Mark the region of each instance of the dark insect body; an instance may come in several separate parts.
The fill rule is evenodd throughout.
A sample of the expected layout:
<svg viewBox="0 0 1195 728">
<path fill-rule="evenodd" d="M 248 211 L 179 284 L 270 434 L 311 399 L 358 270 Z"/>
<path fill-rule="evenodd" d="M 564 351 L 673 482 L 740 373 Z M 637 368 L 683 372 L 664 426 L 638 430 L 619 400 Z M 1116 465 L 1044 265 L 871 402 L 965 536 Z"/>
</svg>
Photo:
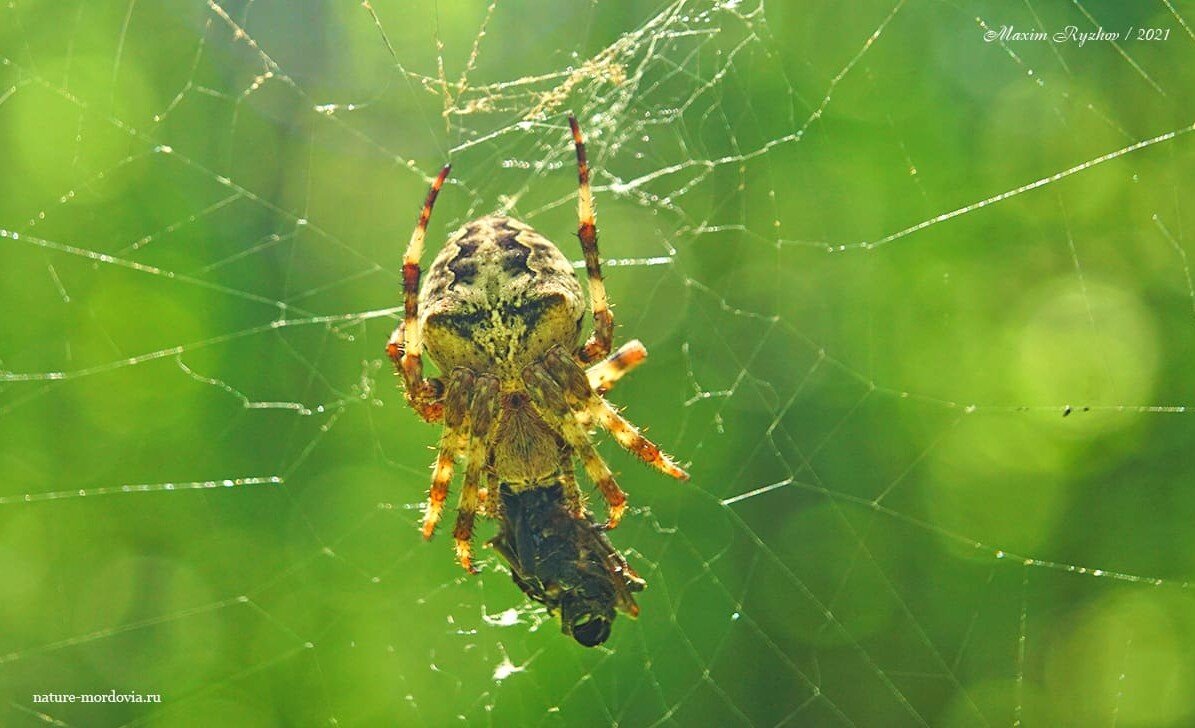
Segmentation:
<svg viewBox="0 0 1195 728">
<path fill-rule="evenodd" d="M 608 639 L 617 610 L 637 617 L 639 609 L 632 595 L 647 586 L 612 544 L 601 527 L 589 518 L 576 518 L 565 508 L 562 490 L 557 486 L 515 492 L 504 486 L 500 489 L 501 507 L 500 532 L 489 543 L 508 564 L 514 581 L 529 598 L 545 605 L 550 613 L 560 617 L 563 632 L 588 648 L 599 645 Z"/>
</svg>

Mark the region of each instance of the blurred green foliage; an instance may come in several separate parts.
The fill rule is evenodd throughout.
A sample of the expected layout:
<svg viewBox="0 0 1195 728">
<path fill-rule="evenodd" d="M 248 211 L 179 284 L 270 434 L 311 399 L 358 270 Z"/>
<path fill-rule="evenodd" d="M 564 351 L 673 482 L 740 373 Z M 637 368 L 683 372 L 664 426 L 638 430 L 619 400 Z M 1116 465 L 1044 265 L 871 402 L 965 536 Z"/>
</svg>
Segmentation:
<svg viewBox="0 0 1195 728">
<path fill-rule="evenodd" d="M 14 3 L 0 10 L 0 724 L 96 725 L 671 724 L 844 725 L 1190 725 L 1195 719 L 1195 632 L 1191 381 L 1195 312 L 1191 272 L 1195 10 L 1189 3 L 805 2 L 645 3 L 395 3 L 334 3 Z M 528 221 L 577 257 L 567 111 L 585 125 L 596 172 L 600 238 L 621 338 L 642 338 L 652 357 L 610 396 L 691 468 L 692 484 L 670 483 L 602 443 L 638 510 L 611 536 L 649 582 L 638 621 L 620 618 L 607 649 L 584 651 L 528 606 L 504 572 L 462 576 L 445 537 L 424 545 L 415 528 L 437 431 L 406 409 L 382 351 L 398 303 L 399 259 L 430 173 L 450 157 L 455 171 L 432 220 L 432 246 L 457 224 L 501 207 Z M 1163 42 L 987 42 L 1004 25 L 1026 30 L 1169 28 Z M 161 693 L 161 706 L 34 704 L 34 694 L 103 692 Z"/>
</svg>

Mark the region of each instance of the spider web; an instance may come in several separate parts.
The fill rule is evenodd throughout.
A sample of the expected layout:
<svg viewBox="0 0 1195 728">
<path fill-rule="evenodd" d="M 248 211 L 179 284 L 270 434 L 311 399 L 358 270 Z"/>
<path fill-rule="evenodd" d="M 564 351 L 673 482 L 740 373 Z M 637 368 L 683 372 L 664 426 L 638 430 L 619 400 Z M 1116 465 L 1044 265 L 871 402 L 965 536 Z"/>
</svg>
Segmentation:
<svg viewBox="0 0 1195 728">
<path fill-rule="evenodd" d="M 1184 724 L 1195 715 L 1191 437 L 1189 365 L 1195 352 L 1195 289 L 1187 257 L 1195 117 L 1192 9 L 1183 3 L 861 3 L 711 2 L 460 5 L 208 1 L 169 8 L 131 0 L 122 4 L 11 2 L 0 10 L 0 249 L 5 333 L 0 351 L 0 680 L 5 724 L 558 723 L 823 725 Z M 619 619 L 607 646 L 583 651 L 523 598 L 487 551 L 481 577 L 460 575 L 443 537 L 424 545 L 415 531 L 436 433 L 405 408 L 381 346 L 397 320 L 400 254 L 431 174 L 450 158 L 455 172 L 435 210 L 430 239 L 493 209 L 509 211 L 572 249 L 576 188 L 564 115 L 576 112 L 590 142 L 602 245 L 620 339 L 642 338 L 652 356 L 609 395 L 693 472 L 692 484 L 669 483 L 603 442 L 636 508 L 612 537 L 648 581 L 639 620 Z M 1003 26 L 1051 31 L 1166 27 L 1164 41 L 984 42 Z M 107 692 L 161 693 L 160 706 L 37 704 L 34 694 Z"/>
</svg>

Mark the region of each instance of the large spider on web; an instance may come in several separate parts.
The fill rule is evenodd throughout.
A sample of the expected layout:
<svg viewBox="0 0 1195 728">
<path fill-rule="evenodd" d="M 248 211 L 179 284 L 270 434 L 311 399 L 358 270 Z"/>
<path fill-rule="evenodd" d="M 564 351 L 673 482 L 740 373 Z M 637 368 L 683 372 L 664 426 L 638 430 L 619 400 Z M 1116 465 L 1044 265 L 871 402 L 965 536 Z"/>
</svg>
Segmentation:
<svg viewBox="0 0 1195 728">
<path fill-rule="evenodd" d="M 690 476 L 612 407 L 602 394 L 647 355 L 643 345 L 633 340 L 611 355 L 614 323 L 602 277 L 585 145 L 576 118 L 569 116 L 579 178 L 579 238 L 586 265 L 594 328 L 585 343 L 578 345 L 586 308 L 584 295 L 568 260 L 553 243 L 524 223 L 498 214 L 468 222 L 451 236 L 430 267 L 421 292 L 420 261 L 432 208 L 451 167 L 445 166 L 431 186 L 403 260 L 404 319 L 391 336 L 386 350 L 404 381 L 406 402 L 426 421 L 443 425 L 421 532 L 430 539 L 440 519 L 458 456 L 466 462 L 454 531 L 457 559 L 466 570 L 474 572 L 471 541 L 476 513 L 484 502 L 487 515 L 501 517 L 502 492 L 517 493 L 558 486 L 568 513 L 588 522 L 584 497 L 575 478 L 574 458 L 579 459 L 609 506 L 605 530 L 617 526 L 626 509 L 626 496 L 594 446 L 589 431 L 594 424 L 610 432 L 620 445 L 665 474 L 684 481 Z M 446 378 L 423 376 L 424 347 Z"/>
</svg>

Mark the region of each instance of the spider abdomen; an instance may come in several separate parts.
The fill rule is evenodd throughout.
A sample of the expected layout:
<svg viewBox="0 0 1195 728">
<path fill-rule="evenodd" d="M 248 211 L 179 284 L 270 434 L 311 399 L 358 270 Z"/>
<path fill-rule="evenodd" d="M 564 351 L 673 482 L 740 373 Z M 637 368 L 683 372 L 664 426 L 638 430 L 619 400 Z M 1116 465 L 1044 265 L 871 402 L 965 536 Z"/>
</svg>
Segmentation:
<svg viewBox="0 0 1195 728">
<path fill-rule="evenodd" d="M 556 344 L 572 349 L 578 341 L 586 302 L 570 263 L 554 244 L 522 222 L 503 216 L 490 216 L 471 221 L 452 235 L 429 269 L 421 296 L 420 317 L 428 352 L 444 372 L 460 365 L 479 372 L 491 371 L 508 381 L 516 378 L 525 365 L 538 359 Z"/>
</svg>

